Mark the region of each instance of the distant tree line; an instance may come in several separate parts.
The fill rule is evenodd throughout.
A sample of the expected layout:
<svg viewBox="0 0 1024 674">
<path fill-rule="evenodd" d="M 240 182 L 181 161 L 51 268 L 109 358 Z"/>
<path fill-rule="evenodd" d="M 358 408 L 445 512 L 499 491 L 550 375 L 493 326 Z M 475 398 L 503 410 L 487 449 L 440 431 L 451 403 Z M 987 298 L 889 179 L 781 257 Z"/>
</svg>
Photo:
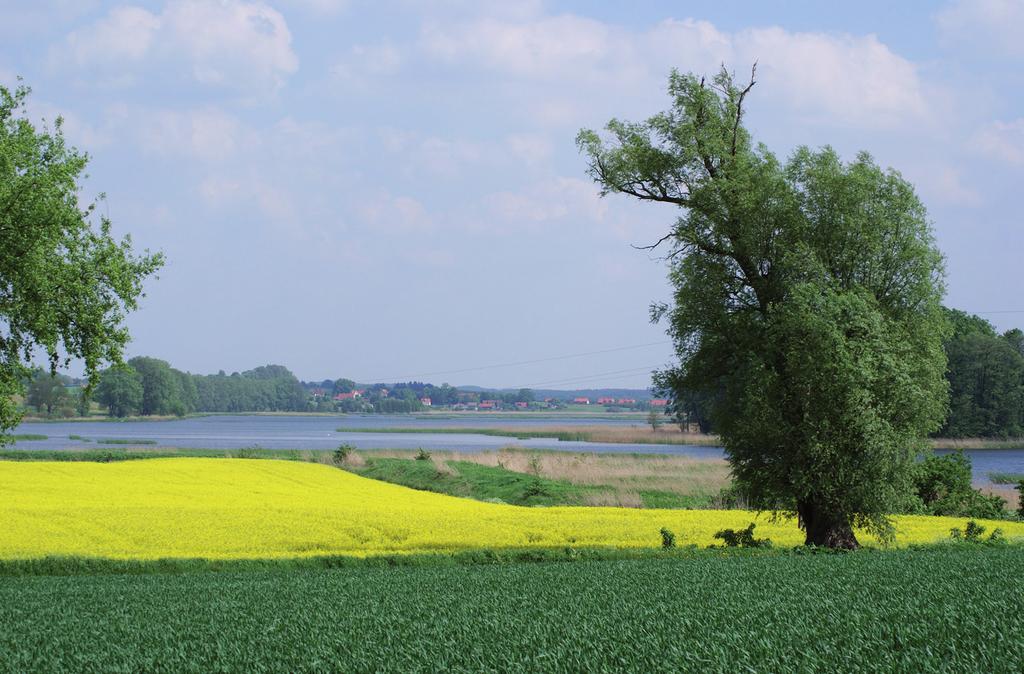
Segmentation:
<svg viewBox="0 0 1024 674">
<path fill-rule="evenodd" d="M 240 373 L 226 374 L 222 371 L 213 375 L 195 375 L 175 369 L 165 361 L 147 357 L 135 357 L 123 365 L 110 368 L 102 373 L 100 382 L 95 392 L 95 400 L 108 408 L 110 416 L 121 417 L 132 415 L 181 415 L 200 412 L 307 411 L 306 393 L 297 378 L 285 367 L 278 365 L 267 365 Z"/>
<path fill-rule="evenodd" d="M 945 309 L 953 331 L 944 343 L 948 364 L 946 375 L 950 393 L 949 412 L 943 425 L 935 435 L 939 437 L 958 438 L 970 437 L 1003 438 L 1024 437 L 1024 331 L 1013 329 L 999 334 L 988 320 L 956 309 Z M 713 422 L 707 412 L 709 406 L 709 395 L 692 393 L 671 398 L 667 411 L 682 425 L 695 424 L 703 432 L 714 432 Z M 670 374 L 659 379 L 659 388 L 669 392 L 675 387 Z"/>
<path fill-rule="evenodd" d="M 1024 332 L 1016 328 L 1000 335 L 989 322 L 977 316 L 956 310 L 947 310 L 954 330 L 945 345 L 948 362 L 947 378 L 950 386 L 950 412 L 938 435 L 945 437 L 1024 437 Z"/>
</svg>

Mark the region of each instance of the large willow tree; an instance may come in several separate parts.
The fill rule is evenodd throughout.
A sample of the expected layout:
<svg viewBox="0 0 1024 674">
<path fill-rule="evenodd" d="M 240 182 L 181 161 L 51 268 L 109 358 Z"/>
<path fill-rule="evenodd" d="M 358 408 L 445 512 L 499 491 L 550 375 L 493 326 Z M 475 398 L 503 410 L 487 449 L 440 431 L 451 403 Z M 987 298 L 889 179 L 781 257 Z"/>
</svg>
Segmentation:
<svg viewBox="0 0 1024 674">
<path fill-rule="evenodd" d="M 910 468 L 925 436 L 942 424 L 948 400 L 942 340 L 948 328 L 940 306 L 945 271 L 923 207 L 912 186 L 893 170 L 881 170 L 866 153 L 845 164 L 830 147 L 817 151 L 801 147 L 783 164 L 764 145 L 755 145 L 743 123 L 744 107 L 755 80 L 740 85 L 724 70 L 711 80 L 673 72 L 668 83 L 672 108 L 640 124 L 611 120 L 604 137 L 589 129 L 579 133 L 578 144 L 589 160 L 589 172 L 605 193 L 619 193 L 676 207 L 680 217 L 657 245 L 665 246 L 675 302 L 654 308 L 655 319 L 667 319 L 680 364 L 659 374 L 661 384 L 679 396 L 696 392 L 708 400 L 737 483 L 754 505 L 795 513 L 809 544 L 851 549 L 858 545 L 854 529 L 861 526 L 883 537 L 892 533 L 888 516 L 907 494 Z"/>
</svg>

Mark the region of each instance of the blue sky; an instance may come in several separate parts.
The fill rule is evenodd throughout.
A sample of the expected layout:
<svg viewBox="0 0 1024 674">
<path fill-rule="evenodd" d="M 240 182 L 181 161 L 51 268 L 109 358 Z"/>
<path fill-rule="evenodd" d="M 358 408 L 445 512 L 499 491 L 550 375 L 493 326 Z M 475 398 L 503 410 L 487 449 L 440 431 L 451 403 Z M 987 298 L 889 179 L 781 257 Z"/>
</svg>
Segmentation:
<svg viewBox="0 0 1024 674">
<path fill-rule="evenodd" d="M 361 381 L 422 379 L 512 387 L 646 386 L 650 369 L 672 361 L 662 328 L 647 323 L 647 306 L 670 296 L 663 263 L 629 247 L 658 239 L 675 217 L 671 208 L 598 197 L 573 142 L 580 127 L 600 128 L 609 118 L 641 119 L 666 107 L 665 80 L 670 68 L 712 73 L 721 62 L 744 73 L 756 59 L 760 71 L 747 122 L 756 137 L 783 157 L 798 145 L 833 145 L 847 158 L 863 148 L 913 181 L 927 206 L 949 269 L 947 304 L 973 312 L 1024 311 L 1020 258 L 1024 236 L 1018 203 L 1024 167 L 1024 1 L 988 0 L 923 3 L 700 2 L 592 3 L 312 0 L 174 0 L 142 3 L 41 0 L 0 3 L 0 81 L 10 86 L 18 74 L 32 87 L 31 113 L 41 119 L 64 115 L 68 139 L 93 156 L 84 196 L 105 192 L 115 231 L 167 256 L 166 266 L 129 322 L 134 338 L 129 354 L 158 356 L 194 373 L 240 370 L 271 362 L 287 365 L 303 379 L 347 376 Z M 999 328 L 1024 327 L 1024 313 L 985 313 Z M 503 367 L 482 367 L 541 359 L 545 362 Z"/>
</svg>

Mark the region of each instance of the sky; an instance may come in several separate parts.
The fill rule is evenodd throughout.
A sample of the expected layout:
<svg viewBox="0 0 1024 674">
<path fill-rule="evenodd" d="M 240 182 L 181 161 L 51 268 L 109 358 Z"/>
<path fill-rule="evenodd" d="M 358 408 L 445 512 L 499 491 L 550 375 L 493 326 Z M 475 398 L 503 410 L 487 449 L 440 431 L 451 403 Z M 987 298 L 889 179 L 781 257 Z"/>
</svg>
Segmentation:
<svg viewBox="0 0 1024 674">
<path fill-rule="evenodd" d="M 925 2 L 570 2 L 291 0 L 172 0 L 157 2 L 70 0 L 0 1 L 0 83 L 11 87 L 18 75 L 31 87 L 30 114 L 39 121 L 64 116 L 66 138 L 92 157 L 82 197 L 107 196 L 98 208 L 141 249 L 164 252 L 168 261 L 127 323 L 134 338 L 127 354 L 156 356 L 193 373 L 242 371 L 266 363 L 284 364 L 304 380 L 345 377 L 365 382 L 409 380 L 533 388 L 647 387 L 650 370 L 672 363 L 672 348 L 661 326 L 648 322 L 648 305 L 671 298 L 664 261 L 635 247 L 660 239 L 678 214 L 671 207 L 600 196 L 573 141 L 581 128 L 601 129 L 611 118 L 641 120 L 668 107 L 666 80 L 671 69 L 711 74 L 724 64 L 742 76 L 756 60 L 759 74 L 745 121 L 755 137 L 783 158 L 798 146 L 832 145 L 848 160 L 863 149 L 913 182 L 927 208 L 948 267 L 947 305 L 983 315 L 1002 330 L 1024 326 L 1023 232 L 1019 203 L 1024 161 L 1024 0 Z"/>
</svg>

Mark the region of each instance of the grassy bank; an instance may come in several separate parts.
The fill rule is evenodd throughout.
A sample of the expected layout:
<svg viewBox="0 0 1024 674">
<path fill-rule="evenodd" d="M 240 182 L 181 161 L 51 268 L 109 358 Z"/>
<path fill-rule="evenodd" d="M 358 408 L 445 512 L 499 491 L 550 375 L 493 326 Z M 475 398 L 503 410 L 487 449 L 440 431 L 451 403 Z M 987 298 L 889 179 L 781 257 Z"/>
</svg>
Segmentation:
<svg viewBox="0 0 1024 674">
<path fill-rule="evenodd" d="M 423 434 L 468 434 L 525 439 L 545 438 L 565 441 L 634 444 L 668 444 L 714 446 L 720 443 L 716 436 L 681 432 L 676 426 L 662 427 L 657 431 L 640 425 L 630 426 L 582 425 L 578 426 L 502 427 L 480 428 L 452 427 L 392 427 L 376 428 L 340 427 L 336 432 L 353 433 Z"/>
<path fill-rule="evenodd" d="M 9 671 L 626 671 L 1020 671 L 1024 664 L 1024 617 L 1019 602 L 1024 574 L 1024 548 L 1008 547 L 970 549 L 952 548 L 830 555 L 732 555 L 554 564 L 353 568 L 283 573 L 277 571 L 10 578 L 0 585 L 0 670 Z"/>
<path fill-rule="evenodd" d="M 519 505 L 579 505 L 666 508 L 710 508 L 725 506 L 718 495 L 731 484 L 728 466 L 723 460 L 707 460 L 681 456 L 634 454 L 543 452 L 506 448 L 500 451 L 464 452 L 432 452 L 429 461 L 415 461 L 415 452 L 403 450 L 373 450 L 361 452 L 345 467 L 362 475 L 415 488 L 482 500 L 496 500 Z"/>
</svg>

